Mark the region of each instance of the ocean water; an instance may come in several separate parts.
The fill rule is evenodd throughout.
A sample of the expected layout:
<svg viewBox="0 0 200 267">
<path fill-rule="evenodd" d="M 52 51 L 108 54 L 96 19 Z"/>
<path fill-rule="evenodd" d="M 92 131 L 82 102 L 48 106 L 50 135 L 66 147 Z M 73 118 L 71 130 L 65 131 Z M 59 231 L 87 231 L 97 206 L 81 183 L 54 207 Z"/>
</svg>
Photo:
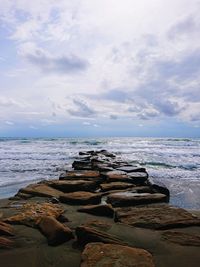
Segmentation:
<svg viewBox="0 0 200 267">
<path fill-rule="evenodd" d="M 22 139 L 0 138 L 0 198 L 8 197 L 13 195 L 22 187 L 32 182 L 39 181 L 46 179 L 53 179 L 58 178 L 60 173 L 66 166 L 70 166 L 79 151 L 102 149 L 106 149 L 116 154 L 123 159 L 131 162 L 140 164 L 146 167 L 152 182 L 158 182 L 163 184 L 169 188 L 171 194 L 170 203 L 177 206 L 190 209 L 200 210 L 200 139 L 184 139 L 162 138 L 107 138 L 85 139 L 81 138 L 77 139 L 62 138 L 42 139 Z"/>
</svg>

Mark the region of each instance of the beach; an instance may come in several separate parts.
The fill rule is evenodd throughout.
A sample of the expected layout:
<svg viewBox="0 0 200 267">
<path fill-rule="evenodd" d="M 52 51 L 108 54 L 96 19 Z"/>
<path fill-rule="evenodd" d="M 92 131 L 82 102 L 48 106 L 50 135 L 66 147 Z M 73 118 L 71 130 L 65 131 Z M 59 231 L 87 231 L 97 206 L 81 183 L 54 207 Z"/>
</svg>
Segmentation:
<svg viewBox="0 0 200 267">
<path fill-rule="evenodd" d="M 61 266 L 77 267 L 82 266 L 104 266 L 109 263 L 115 266 L 117 260 L 120 266 L 150 266 L 163 267 L 168 266 L 197 267 L 200 259 L 199 253 L 200 239 L 200 211 L 188 211 L 168 204 L 170 192 L 166 187 L 154 184 L 149 180 L 147 170 L 142 166 L 134 165 L 124 161 L 119 157 L 115 157 L 112 153 L 102 150 L 102 152 L 81 152 L 81 156 L 77 156 L 72 165 L 73 169 L 68 166 L 65 171 L 60 174 L 59 179 L 52 179 L 29 185 L 21 188 L 15 197 L 0 200 L 0 214 L 2 222 L 5 223 L 3 230 L 6 235 L 6 241 L 0 251 L 0 259 L 3 266 Z M 89 260 L 92 255 L 90 249 L 100 246 L 103 251 L 104 246 L 109 246 L 115 254 L 108 257 L 97 256 L 97 258 Z M 116 252 L 118 248 L 125 253 L 129 250 L 136 250 L 128 254 L 131 259 L 127 260 Z M 137 260 L 137 264 L 130 260 Z M 136 265 L 142 262 L 143 265 Z"/>
</svg>

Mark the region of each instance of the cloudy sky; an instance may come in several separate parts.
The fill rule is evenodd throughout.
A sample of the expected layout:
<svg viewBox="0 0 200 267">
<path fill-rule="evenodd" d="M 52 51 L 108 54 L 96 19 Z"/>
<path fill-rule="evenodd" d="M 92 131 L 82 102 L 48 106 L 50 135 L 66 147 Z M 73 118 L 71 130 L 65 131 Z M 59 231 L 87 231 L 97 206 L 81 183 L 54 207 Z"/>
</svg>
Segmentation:
<svg viewBox="0 0 200 267">
<path fill-rule="evenodd" d="M 131 136 L 145 136 L 200 137 L 200 6 L 200 1 L 191 0 L 63 0 L 0 0 L 0 136 Z"/>
</svg>

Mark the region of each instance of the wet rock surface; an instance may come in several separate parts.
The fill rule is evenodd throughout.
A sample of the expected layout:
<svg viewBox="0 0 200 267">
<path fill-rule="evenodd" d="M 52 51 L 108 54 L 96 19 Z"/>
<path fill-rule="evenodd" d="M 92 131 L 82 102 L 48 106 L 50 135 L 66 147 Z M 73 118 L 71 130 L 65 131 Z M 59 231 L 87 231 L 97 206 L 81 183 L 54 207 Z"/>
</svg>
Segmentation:
<svg viewBox="0 0 200 267">
<path fill-rule="evenodd" d="M 195 226 L 200 226 L 200 219 L 193 215 L 189 212 L 183 209 L 165 205 L 159 205 L 157 206 L 134 207 L 126 208 L 121 208 L 117 209 L 115 216 L 115 221 L 121 222 L 129 225 L 137 227 L 141 227 L 153 229 L 166 229 L 182 227 Z"/>
<path fill-rule="evenodd" d="M 167 204 L 170 197 L 170 192 L 164 185 L 152 183 L 147 171 L 143 166 L 134 165 L 105 150 L 95 151 L 82 151 L 72 164 L 72 168 L 66 167 L 60 175 L 59 179 L 42 181 L 38 183 L 29 185 L 21 189 L 12 199 L 0 201 L 0 261 L 2 265 L 11 267 L 20 266 L 47 267 L 51 266 L 55 267 L 104 266 L 153 266 L 164 267 L 173 266 L 180 267 L 198 267 L 200 261 L 199 246 L 200 218 L 185 210 Z"/>
<path fill-rule="evenodd" d="M 81 267 L 96 267 L 100 266 L 105 267 L 107 266 L 112 267 L 116 266 L 123 267 L 139 267 L 137 266 L 146 267 L 154 267 L 153 259 L 152 255 L 148 252 L 142 249 L 127 247 L 129 246 L 124 246 L 111 244 L 93 243 L 89 243 L 85 248 L 82 254 L 82 258 Z"/>
</svg>

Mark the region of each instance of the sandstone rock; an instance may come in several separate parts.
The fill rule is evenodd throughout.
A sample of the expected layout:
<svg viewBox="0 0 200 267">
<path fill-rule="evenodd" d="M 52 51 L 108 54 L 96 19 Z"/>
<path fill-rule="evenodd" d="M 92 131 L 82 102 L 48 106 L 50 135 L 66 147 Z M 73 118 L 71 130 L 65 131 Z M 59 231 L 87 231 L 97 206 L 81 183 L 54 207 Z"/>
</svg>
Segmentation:
<svg viewBox="0 0 200 267">
<path fill-rule="evenodd" d="M 80 205 L 95 204 L 99 204 L 101 200 L 101 194 L 88 192 L 82 191 L 77 191 L 79 192 L 67 193 L 63 194 L 59 199 L 61 202 L 70 204 L 75 205 Z"/>
<path fill-rule="evenodd" d="M 50 186 L 63 192 L 68 193 L 66 192 L 84 191 L 93 191 L 95 190 L 97 186 L 97 182 L 96 181 L 80 180 L 53 180 L 48 183 L 49 185 Z"/>
<path fill-rule="evenodd" d="M 109 234 L 87 226 L 80 226 L 76 228 L 76 232 L 77 238 L 79 244 L 84 245 L 88 243 L 95 242 L 110 243 L 115 244 L 119 244 L 124 245 L 125 243 L 121 240 Z"/>
<path fill-rule="evenodd" d="M 119 182 L 112 182 L 110 183 L 106 183 L 100 184 L 100 187 L 102 191 L 117 190 L 119 189 L 120 190 L 128 188 L 133 187 L 133 184 L 129 183 Z"/>
<path fill-rule="evenodd" d="M 35 196 L 46 197 L 57 197 L 57 198 L 63 193 L 51 187 L 46 184 L 39 183 L 41 184 L 33 184 L 29 185 L 26 187 L 19 190 L 20 195 L 22 193 L 23 193 Z"/>
<path fill-rule="evenodd" d="M 55 218 L 58 218 L 64 211 L 60 205 L 48 203 L 39 203 L 41 204 L 35 203 L 27 203 L 22 205 L 22 207 L 17 209 L 18 213 L 15 215 L 5 218 L 4 221 L 10 224 L 21 224 L 33 227 L 36 227 L 37 225 L 36 223 L 39 218 L 45 216 L 51 216 Z"/>
<path fill-rule="evenodd" d="M 97 171 L 104 172 L 113 171 L 114 169 L 107 164 L 105 163 L 93 163 L 93 165 L 92 165 L 94 169 L 99 170 Z"/>
<path fill-rule="evenodd" d="M 82 208 L 78 209 L 79 212 L 83 212 L 99 216 L 105 216 L 110 217 L 112 218 L 114 214 L 114 211 L 111 205 L 87 205 L 89 206 L 85 206 Z"/>
<path fill-rule="evenodd" d="M 11 226 L 8 224 L 1 221 L 0 222 L 0 233 L 1 235 L 12 236 L 14 235 L 13 231 L 14 231 L 12 226 Z"/>
<path fill-rule="evenodd" d="M 117 207 L 130 206 L 146 204 L 162 202 L 166 202 L 168 198 L 167 199 L 166 195 L 157 193 L 153 194 L 149 193 L 143 193 L 125 192 L 122 192 L 118 193 L 110 194 L 107 199 L 107 202 L 112 204 L 112 206 Z"/>
<path fill-rule="evenodd" d="M 66 226 L 65 226 L 58 221 L 53 217 L 49 216 L 45 216 L 39 218 L 36 223 L 42 233 L 47 237 L 48 243 L 50 245 L 54 246 L 59 245 L 73 238 L 73 234 L 71 230 Z"/>
<path fill-rule="evenodd" d="M 15 197 L 19 197 L 21 199 L 29 199 L 33 197 L 33 195 L 32 194 L 28 194 L 20 192 L 18 192 L 15 196 Z"/>
<path fill-rule="evenodd" d="M 0 237 L 0 249 L 9 249 L 13 247 L 14 243 L 13 241 L 9 239 L 4 237 Z"/>
<path fill-rule="evenodd" d="M 168 241 L 179 244 L 179 245 L 188 246 L 200 246 L 200 235 L 191 234 L 182 232 L 174 231 L 166 231 L 162 234 L 162 238 Z"/>
<path fill-rule="evenodd" d="M 108 182 L 127 182 L 131 183 L 132 181 L 132 179 L 128 176 L 126 172 L 120 171 L 116 171 L 116 170 L 114 171 L 110 171 L 103 174 Z"/>
<path fill-rule="evenodd" d="M 151 254 L 145 250 L 143 249 L 133 248 L 131 247 L 118 245 L 114 244 L 92 243 L 88 244 L 87 244 L 82 254 L 81 261 L 81 267 L 137 267 L 154 267 L 153 259 Z"/>
<path fill-rule="evenodd" d="M 168 229 L 181 227 L 194 226 L 200 226 L 200 219 L 183 209 L 171 206 L 165 205 L 154 205 L 150 206 L 146 205 L 148 206 L 141 207 L 117 208 L 115 215 L 115 221 L 123 223 L 132 226 L 153 229 Z"/>
<path fill-rule="evenodd" d="M 61 180 L 91 180 L 95 181 L 95 179 L 99 179 L 100 178 L 100 174 L 99 171 L 89 170 L 77 170 L 73 171 L 69 171 L 64 174 L 58 178 Z"/>
<path fill-rule="evenodd" d="M 141 167 L 135 166 L 123 166 L 118 168 L 115 170 L 123 171 L 128 173 L 137 172 L 146 172 L 146 169 Z"/>
<path fill-rule="evenodd" d="M 113 223 L 111 222 L 99 220 L 88 220 L 90 221 L 85 221 L 87 222 L 83 225 L 90 228 L 94 228 L 99 231 L 103 231 L 103 232 L 107 231 L 112 227 Z"/>
</svg>

